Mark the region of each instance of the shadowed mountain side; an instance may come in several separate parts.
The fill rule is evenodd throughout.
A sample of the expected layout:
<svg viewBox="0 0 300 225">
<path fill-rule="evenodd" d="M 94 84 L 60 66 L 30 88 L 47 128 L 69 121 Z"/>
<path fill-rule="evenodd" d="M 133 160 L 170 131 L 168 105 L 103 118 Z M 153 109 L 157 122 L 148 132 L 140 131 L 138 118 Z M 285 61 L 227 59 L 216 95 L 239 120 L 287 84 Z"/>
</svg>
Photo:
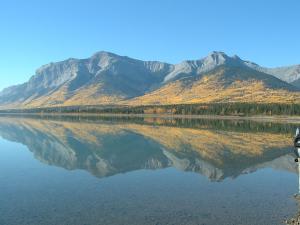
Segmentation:
<svg viewBox="0 0 300 225">
<path fill-rule="evenodd" d="M 248 168 L 254 170 L 269 162 L 273 165 L 272 160 L 290 153 L 291 140 L 290 135 L 260 132 L 254 133 L 244 133 L 229 131 L 222 131 L 199 129 L 156 126 L 126 123 L 122 124 L 114 123 L 93 124 L 82 122 L 72 122 L 41 120 L 16 118 L 12 119 L 0 117 L 0 135 L 6 139 L 24 144 L 32 151 L 36 158 L 45 163 L 69 169 L 81 169 L 86 170 L 98 177 L 104 177 L 126 172 L 142 169 L 153 169 L 171 167 L 186 171 L 193 171 L 204 175 L 212 180 L 221 180 L 227 177 L 235 177 L 246 172 Z M 274 167 L 282 169 L 286 168 L 288 164 L 281 165 L 280 162 L 275 162 Z"/>
</svg>

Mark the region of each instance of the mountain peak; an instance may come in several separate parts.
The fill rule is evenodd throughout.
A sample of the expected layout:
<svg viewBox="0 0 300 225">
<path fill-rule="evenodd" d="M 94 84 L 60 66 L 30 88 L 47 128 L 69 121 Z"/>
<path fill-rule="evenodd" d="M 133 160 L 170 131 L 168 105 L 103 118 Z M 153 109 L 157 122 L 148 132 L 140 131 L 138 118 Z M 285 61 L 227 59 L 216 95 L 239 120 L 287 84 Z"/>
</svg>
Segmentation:
<svg viewBox="0 0 300 225">
<path fill-rule="evenodd" d="M 107 51 L 99 51 L 95 53 L 94 53 L 91 58 L 108 57 L 122 57 L 118 55 Z"/>
<path fill-rule="evenodd" d="M 90 64 L 90 68 L 91 70 L 95 70 L 99 69 L 99 67 L 103 69 L 108 67 L 114 63 L 118 61 L 123 57 L 116 54 L 110 52 L 104 51 L 99 51 L 94 54 L 89 58 L 88 59 Z"/>
<path fill-rule="evenodd" d="M 213 51 L 209 53 L 208 56 L 217 57 L 221 57 L 219 56 L 225 57 L 229 57 L 225 52 L 221 51 Z"/>
<path fill-rule="evenodd" d="M 237 55 L 233 55 L 232 59 L 233 58 L 237 60 L 241 60 L 241 58 Z"/>
<path fill-rule="evenodd" d="M 216 66 L 219 65 L 224 64 L 230 57 L 223 52 L 219 51 L 214 51 L 212 52 L 206 57 L 202 59 L 203 64 L 206 65 Z"/>
<path fill-rule="evenodd" d="M 184 61 L 174 66 L 174 70 L 170 73 L 164 78 L 164 82 L 167 82 L 187 76 L 195 76 L 203 73 L 212 70 L 220 65 L 229 64 L 233 65 L 240 64 L 240 60 L 237 60 L 230 57 L 223 52 L 221 51 L 213 51 L 205 57 L 199 60 L 192 60 Z"/>
</svg>

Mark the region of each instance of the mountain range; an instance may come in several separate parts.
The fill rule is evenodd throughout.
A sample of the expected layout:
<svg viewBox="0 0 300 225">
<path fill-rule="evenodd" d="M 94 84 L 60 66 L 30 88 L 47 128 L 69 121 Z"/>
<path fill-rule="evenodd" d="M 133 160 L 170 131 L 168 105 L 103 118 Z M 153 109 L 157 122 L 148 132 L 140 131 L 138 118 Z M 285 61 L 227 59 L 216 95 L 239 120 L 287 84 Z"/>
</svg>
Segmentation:
<svg viewBox="0 0 300 225">
<path fill-rule="evenodd" d="M 252 62 L 244 60 L 235 55 L 231 57 L 222 52 L 213 52 L 199 60 L 187 60 L 177 64 L 172 64 L 155 61 L 143 61 L 102 51 L 86 59 L 77 59 L 71 58 L 64 61 L 44 65 L 38 69 L 28 82 L 6 88 L 0 92 L 0 108 L 26 108 L 60 106 L 91 105 L 141 105 L 164 104 L 195 103 L 240 102 L 275 103 L 300 103 L 300 65 L 275 68 L 266 68 Z"/>
</svg>

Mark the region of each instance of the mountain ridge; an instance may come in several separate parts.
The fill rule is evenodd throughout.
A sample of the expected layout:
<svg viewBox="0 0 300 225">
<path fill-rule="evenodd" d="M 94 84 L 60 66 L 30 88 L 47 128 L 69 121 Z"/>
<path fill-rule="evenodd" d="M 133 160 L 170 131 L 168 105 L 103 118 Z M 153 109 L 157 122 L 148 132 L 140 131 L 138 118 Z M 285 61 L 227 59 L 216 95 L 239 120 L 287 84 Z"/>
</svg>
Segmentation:
<svg viewBox="0 0 300 225">
<path fill-rule="evenodd" d="M 300 99 L 299 86 L 297 81 L 300 76 L 300 64 L 293 67 L 286 67 L 271 69 L 263 67 L 249 61 L 246 61 L 235 55 L 231 57 L 222 52 L 214 51 L 204 58 L 197 60 L 186 60 L 176 64 L 172 64 L 156 61 L 144 61 L 104 51 L 101 51 L 94 54 L 89 58 L 81 59 L 70 58 L 66 60 L 41 66 L 29 80 L 29 81 L 19 85 L 15 85 L 4 89 L 0 92 L 0 108 L 26 108 L 50 106 L 81 105 L 122 104 L 136 104 L 136 99 L 143 99 L 143 97 L 167 87 L 176 84 L 183 79 L 190 79 L 190 82 L 210 75 L 213 77 L 211 72 L 221 67 L 226 67 L 231 69 L 238 68 L 240 73 L 237 73 L 233 82 L 227 74 L 222 74 L 222 78 L 228 81 L 216 83 L 216 87 L 210 86 L 216 91 L 220 90 L 219 84 L 224 84 L 229 81 L 233 84 L 240 82 L 244 85 L 249 86 L 250 77 L 255 82 L 261 84 L 261 89 L 270 94 L 267 98 L 271 98 L 274 91 L 280 96 L 280 101 L 284 101 L 284 94 L 294 102 Z M 231 98 L 224 93 L 224 99 L 215 100 L 210 100 L 195 92 L 196 102 L 223 102 Z M 244 89 L 237 93 L 235 89 L 235 95 L 239 95 L 239 98 L 232 101 L 244 101 L 249 102 L 250 100 L 243 97 Z M 157 104 L 165 104 L 167 101 L 157 101 Z M 175 99 L 171 104 L 181 103 Z M 180 93 L 179 89 L 170 91 Z M 184 82 L 179 85 L 184 88 Z M 140 105 L 148 102 L 144 102 L 140 101 Z M 223 86 L 224 90 L 229 87 Z M 285 75 L 284 71 L 289 71 Z"/>
</svg>

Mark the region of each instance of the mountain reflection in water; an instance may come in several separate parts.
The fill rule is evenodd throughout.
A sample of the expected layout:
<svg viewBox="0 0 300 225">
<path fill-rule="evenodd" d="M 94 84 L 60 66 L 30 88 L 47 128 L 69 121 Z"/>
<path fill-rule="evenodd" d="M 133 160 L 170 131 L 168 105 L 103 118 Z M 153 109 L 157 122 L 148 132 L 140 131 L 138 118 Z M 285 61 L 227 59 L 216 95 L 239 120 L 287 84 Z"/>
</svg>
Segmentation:
<svg viewBox="0 0 300 225">
<path fill-rule="evenodd" d="M 21 143 L 27 146 L 37 159 L 44 163 L 64 168 L 69 170 L 80 169 L 88 171 L 95 176 L 102 177 L 143 169 L 154 169 L 172 167 L 185 171 L 192 171 L 203 175 L 214 181 L 221 181 L 228 177 L 234 178 L 242 174 L 253 172 L 260 168 L 269 167 L 296 172 L 296 168 L 293 162 L 293 156 L 291 152 L 291 143 L 294 126 L 282 124 L 260 123 L 245 121 L 213 120 L 189 119 L 116 118 L 85 116 L 80 117 L 68 116 L 34 117 L 29 115 L 28 117 L 0 117 L 0 135 L 7 140 Z"/>
</svg>

